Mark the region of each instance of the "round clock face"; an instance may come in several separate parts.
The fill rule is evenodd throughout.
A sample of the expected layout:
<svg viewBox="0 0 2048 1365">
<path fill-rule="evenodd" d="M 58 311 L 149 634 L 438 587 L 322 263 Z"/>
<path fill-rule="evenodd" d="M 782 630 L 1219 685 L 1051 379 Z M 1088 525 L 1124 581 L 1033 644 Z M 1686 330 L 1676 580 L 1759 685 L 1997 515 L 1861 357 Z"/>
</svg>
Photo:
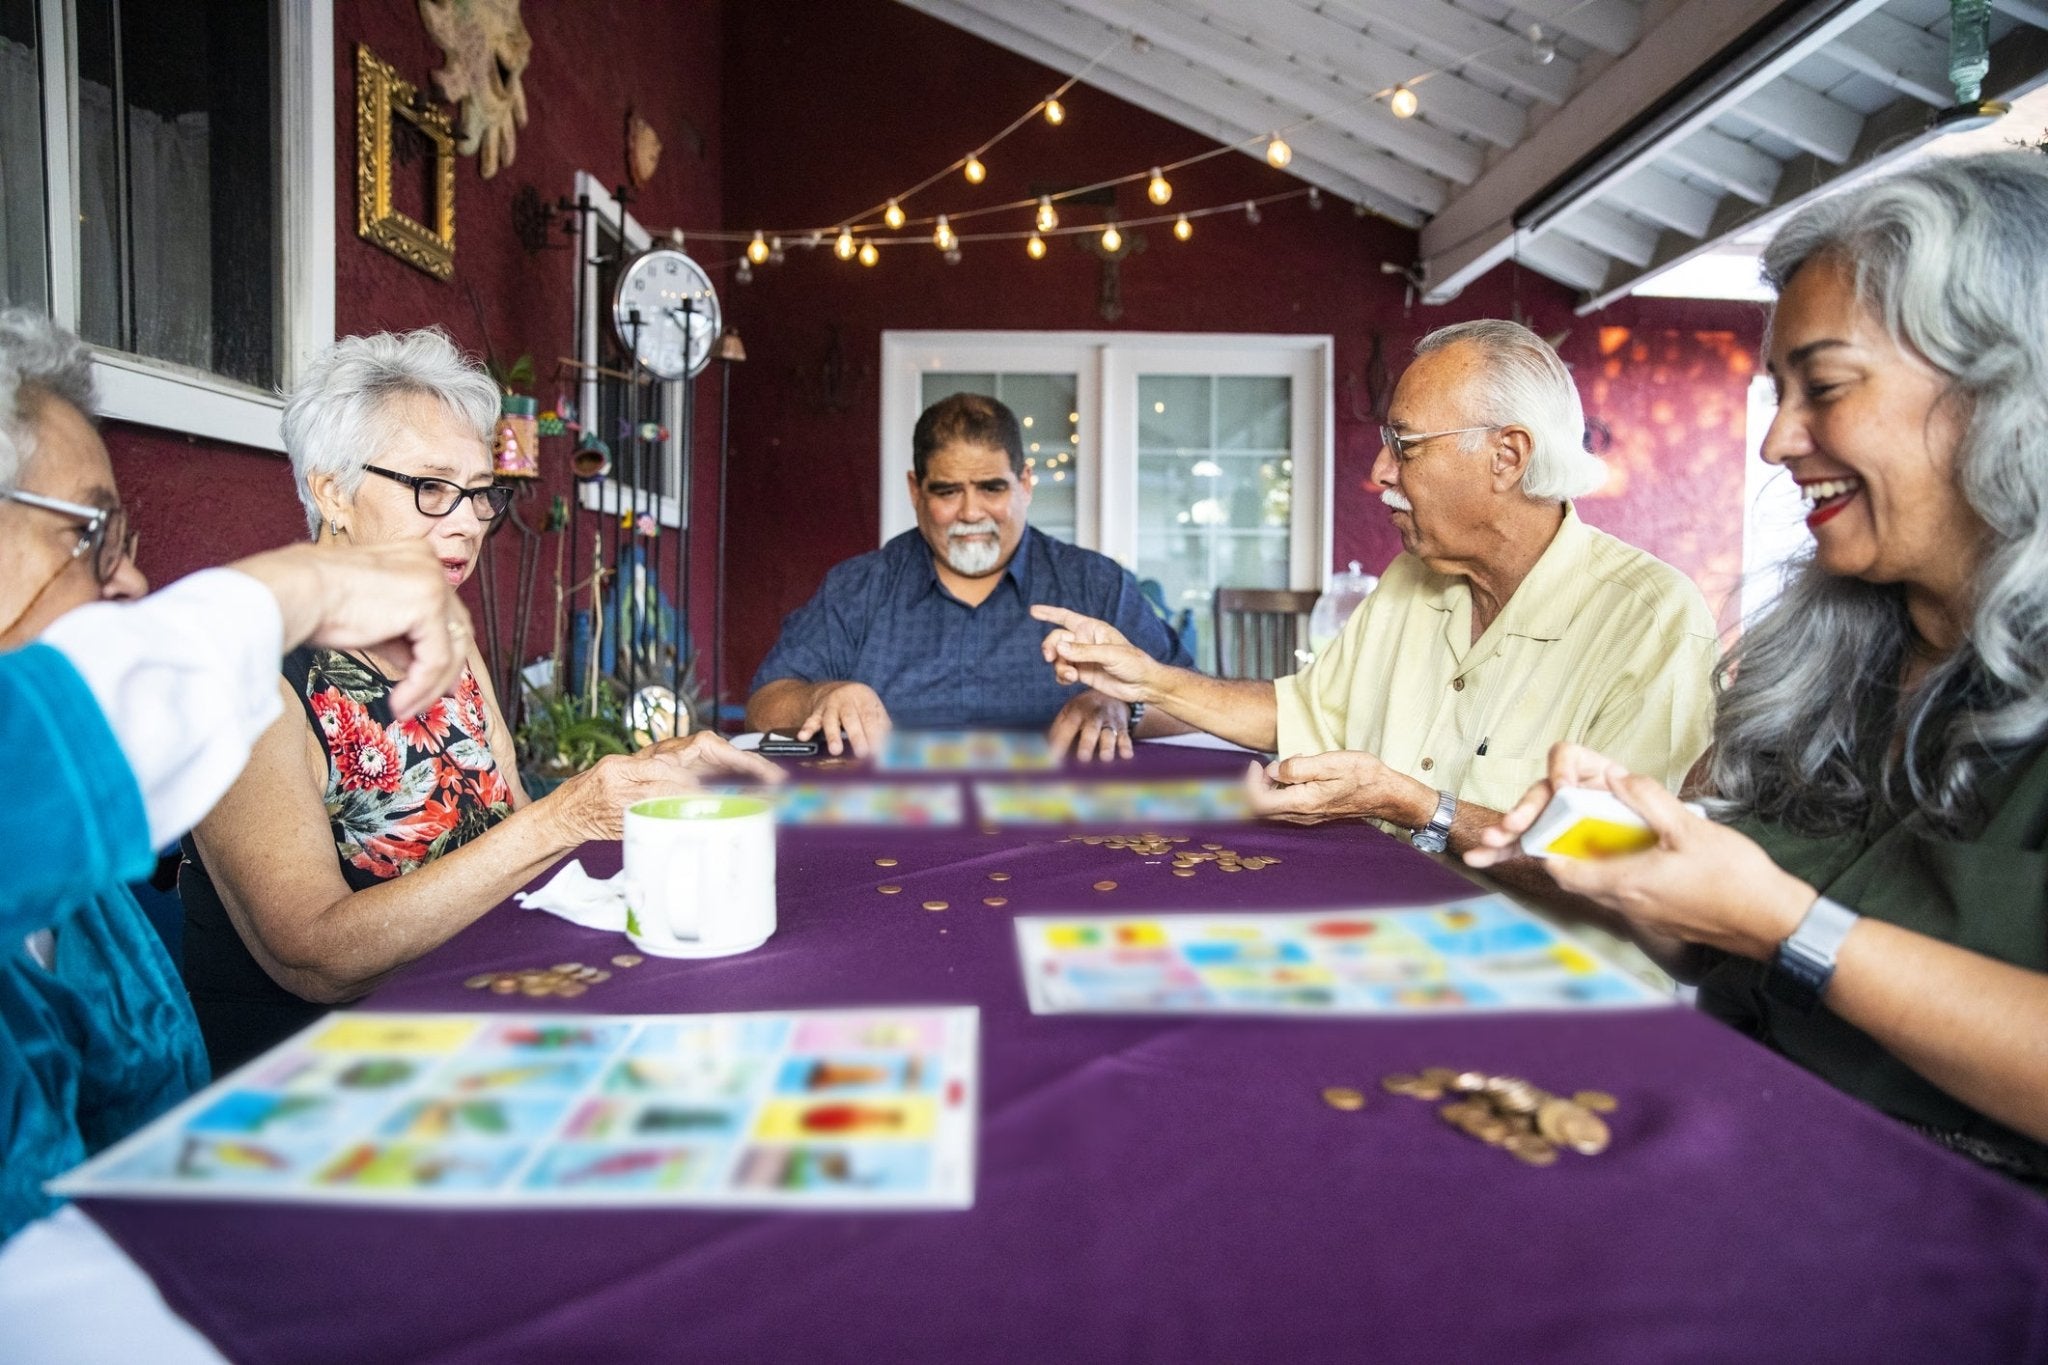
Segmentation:
<svg viewBox="0 0 2048 1365">
<path fill-rule="evenodd" d="M 718 298 L 707 275 L 698 263 L 678 249 L 663 247 L 647 251 L 629 261 L 620 273 L 614 300 L 614 328 L 623 346 L 649 371 L 663 380 L 695 376 L 707 366 L 722 328 Z"/>
</svg>

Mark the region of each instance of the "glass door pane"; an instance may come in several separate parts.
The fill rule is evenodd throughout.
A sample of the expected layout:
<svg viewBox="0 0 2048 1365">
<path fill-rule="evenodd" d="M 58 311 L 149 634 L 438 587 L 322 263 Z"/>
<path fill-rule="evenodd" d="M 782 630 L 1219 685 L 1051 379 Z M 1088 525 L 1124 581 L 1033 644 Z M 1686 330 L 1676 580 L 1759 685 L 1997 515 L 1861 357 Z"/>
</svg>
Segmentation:
<svg viewBox="0 0 2048 1365">
<path fill-rule="evenodd" d="M 1280 375 L 1141 374 L 1137 378 L 1137 576 L 1159 582 L 1169 611 L 1193 610 L 1200 646 L 1197 664 L 1212 672 L 1216 666 L 1209 608 L 1216 588 L 1288 588 L 1293 507 L 1292 379 Z"/>
<path fill-rule="evenodd" d="M 45 229 L 44 141 L 37 7 L 32 0 L 0 0 L 0 306 L 23 305 L 38 311 L 48 311 Z"/>
<path fill-rule="evenodd" d="M 992 396 L 1015 412 L 1021 425 L 1027 465 L 1037 478 L 1028 520 L 1043 533 L 1065 541 L 1075 542 L 1078 528 L 1077 495 L 1082 475 L 1076 464 L 1079 437 L 1078 376 L 1073 373 L 926 371 L 921 376 L 921 408 L 961 391 Z"/>
</svg>

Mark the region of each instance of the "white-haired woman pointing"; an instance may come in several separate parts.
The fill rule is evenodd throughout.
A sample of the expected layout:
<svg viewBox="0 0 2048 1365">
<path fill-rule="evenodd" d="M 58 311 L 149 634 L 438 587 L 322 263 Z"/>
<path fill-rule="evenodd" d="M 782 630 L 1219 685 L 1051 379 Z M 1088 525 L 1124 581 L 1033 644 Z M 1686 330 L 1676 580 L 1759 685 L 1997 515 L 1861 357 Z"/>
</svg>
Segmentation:
<svg viewBox="0 0 2048 1365">
<path fill-rule="evenodd" d="M 1840 1087 L 1975 1159 L 2034 1183 L 2048 1183 L 2048 408 L 2048 161 L 2030 152 L 1933 162 L 1815 204 L 1782 227 L 1763 257 L 1779 295 L 1767 348 L 1780 403 L 1761 450 L 1805 492 L 1813 551 L 1731 657 L 1701 791 L 1716 819 L 1694 817 L 1658 786 L 1585 749 L 1560 744 L 1543 781 L 1482 838 L 1470 861 L 1495 862 L 1559 785 L 1608 786 L 1646 816 L 1660 837 L 1655 850 L 1601 863 L 1550 863 L 1557 885 L 1620 913 L 1645 944 L 1700 981 L 1700 1004 Z"/>
<path fill-rule="evenodd" d="M 186 910 L 183 971 L 217 1074 L 310 1022 L 327 1005 L 358 998 L 386 974 L 441 944 L 566 852 L 591 839 L 618 838 L 623 806 L 721 772 L 775 781 L 778 769 L 705 733 L 603 761 L 538 802 L 529 802 L 518 781 L 515 749 L 473 644 L 454 690 L 417 714 L 393 715 L 388 700 L 396 670 L 373 650 L 300 649 L 285 657 L 280 683 L 286 712 L 260 739 L 240 780 L 188 840 L 180 887 Z M 496 385 L 437 329 L 343 339 L 316 360 L 286 406 L 283 432 L 314 539 L 365 545 L 424 539 L 454 585 L 473 572 L 489 522 L 505 512 L 510 493 L 493 482 L 489 440 L 499 406 Z"/>
</svg>

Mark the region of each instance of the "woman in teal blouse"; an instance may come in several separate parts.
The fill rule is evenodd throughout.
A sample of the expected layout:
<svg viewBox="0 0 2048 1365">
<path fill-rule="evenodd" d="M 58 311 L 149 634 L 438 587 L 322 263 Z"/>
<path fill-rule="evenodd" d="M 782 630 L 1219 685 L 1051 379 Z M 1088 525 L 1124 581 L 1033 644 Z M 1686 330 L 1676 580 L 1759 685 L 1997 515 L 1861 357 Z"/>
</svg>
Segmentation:
<svg viewBox="0 0 2048 1365">
<path fill-rule="evenodd" d="M 1984 1163 L 2034 1183 L 2048 1183 L 2048 158 L 2029 152 L 1937 160 L 1816 203 L 1785 224 L 1764 254 L 1765 276 L 1780 290 L 1766 352 L 1780 404 L 1761 448 L 1803 491 L 1814 548 L 1733 652 L 1699 791 L 1715 820 L 1694 817 L 1658 786 L 1586 750 L 1558 746 L 1549 773 L 1467 858 L 1478 866 L 1499 860 L 1559 785 L 1607 786 L 1643 814 L 1659 836 L 1654 850 L 1603 862 L 1550 861 L 1555 884 L 1623 916 L 1641 941 L 1700 983 L 1700 1004 L 1841 1087 Z"/>
</svg>

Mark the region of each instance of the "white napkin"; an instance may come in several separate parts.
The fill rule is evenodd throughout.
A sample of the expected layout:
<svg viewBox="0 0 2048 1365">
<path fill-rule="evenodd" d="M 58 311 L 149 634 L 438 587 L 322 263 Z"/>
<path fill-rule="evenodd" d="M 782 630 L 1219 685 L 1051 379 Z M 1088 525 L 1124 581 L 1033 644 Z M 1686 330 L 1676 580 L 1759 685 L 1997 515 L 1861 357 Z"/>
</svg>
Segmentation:
<svg viewBox="0 0 2048 1365">
<path fill-rule="evenodd" d="M 621 933 L 626 931 L 627 915 L 623 872 L 603 879 L 591 877 L 577 860 L 573 859 L 537 891 L 516 893 L 514 899 L 526 909 L 545 911 L 583 927 Z"/>
</svg>

